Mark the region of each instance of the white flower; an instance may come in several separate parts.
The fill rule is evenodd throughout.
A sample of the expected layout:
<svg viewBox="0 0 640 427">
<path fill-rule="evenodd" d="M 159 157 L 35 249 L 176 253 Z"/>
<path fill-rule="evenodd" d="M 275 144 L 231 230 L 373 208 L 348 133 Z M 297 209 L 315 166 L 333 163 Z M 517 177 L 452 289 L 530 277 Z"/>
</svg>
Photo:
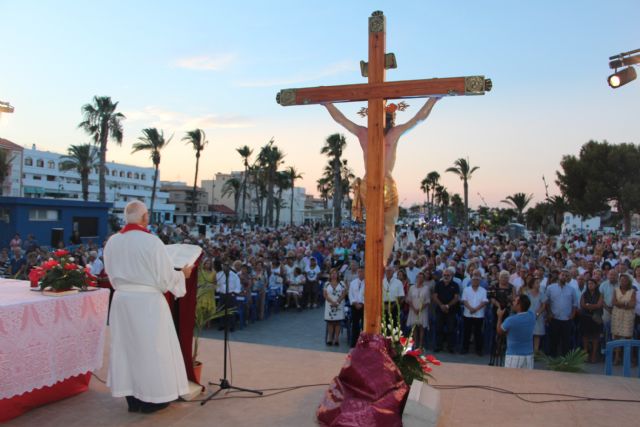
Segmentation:
<svg viewBox="0 0 640 427">
<path fill-rule="evenodd" d="M 75 262 L 75 258 L 73 257 L 69 257 L 69 262 Z"/>
</svg>

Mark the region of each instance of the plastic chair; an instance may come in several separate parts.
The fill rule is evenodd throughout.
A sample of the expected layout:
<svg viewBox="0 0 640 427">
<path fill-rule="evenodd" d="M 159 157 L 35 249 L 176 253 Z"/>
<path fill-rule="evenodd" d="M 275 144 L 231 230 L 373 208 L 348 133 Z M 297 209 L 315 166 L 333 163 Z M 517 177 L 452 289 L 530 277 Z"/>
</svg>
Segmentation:
<svg viewBox="0 0 640 427">
<path fill-rule="evenodd" d="M 637 349 L 640 353 L 640 340 L 617 340 L 613 341 L 609 341 L 606 346 L 605 355 L 605 375 L 612 376 L 613 354 L 613 349 L 621 347 L 624 349 L 623 358 L 623 377 L 631 377 L 631 353 L 633 348 Z M 638 378 L 640 378 L 640 369 L 638 369 Z"/>
</svg>

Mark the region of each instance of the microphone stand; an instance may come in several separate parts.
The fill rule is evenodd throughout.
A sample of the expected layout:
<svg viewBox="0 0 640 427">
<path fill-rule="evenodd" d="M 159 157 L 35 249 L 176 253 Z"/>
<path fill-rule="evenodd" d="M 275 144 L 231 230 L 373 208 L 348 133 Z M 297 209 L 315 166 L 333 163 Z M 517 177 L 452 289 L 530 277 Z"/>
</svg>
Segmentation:
<svg viewBox="0 0 640 427">
<path fill-rule="evenodd" d="M 225 390 L 229 389 L 263 395 L 262 391 L 255 390 L 233 386 L 227 378 L 227 358 L 229 338 L 228 340 L 229 332 L 229 298 L 230 300 L 229 291 L 229 268 L 225 263 L 223 270 L 225 277 L 225 306 L 224 310 L 225 314 L 224 337 L 223 378 L 221 378 L 219 383 L 209 382 L 209 385 L 213 385 L 218 386 L 218 389 L 213 392 L 201 402 L 201 406 L 205 404 L 221 392 Z"/>
</svg>

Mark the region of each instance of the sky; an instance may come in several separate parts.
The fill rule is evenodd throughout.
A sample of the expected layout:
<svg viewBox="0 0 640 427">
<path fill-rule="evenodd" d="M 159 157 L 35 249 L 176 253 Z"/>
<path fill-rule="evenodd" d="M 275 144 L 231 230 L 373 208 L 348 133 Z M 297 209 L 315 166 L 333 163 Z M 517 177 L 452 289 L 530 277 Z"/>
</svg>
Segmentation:
<svg viewBox="0 0 640 427">
<path fill-rule="evenodd" d="M 517 191 L 534 195 L 533 204 L 545 199 L 544 174 L 551 195 L 560 194 L 554 182 L 563 155 L 576 155 L 587 140 L 640 143 L 638 108 L 640 80 L 613 91 L 606 83 L 609 56 L 640 48 L 640 2 L 619 0 L 603 1 L 581 0 L 520 2 L 506 1 L 322 1 L 119 1 L 104 2 L 0 0 L 0 100 L 12 103 L 16 112 L 0 116 L 0 136 L 23 146 L 64 153 L 70 145 L 89 142 L 88 136 L 76 126 L 82 121 L 81 108 L 96 95 L 112 97 L 125 117 L 123 146 L 110 143 L 107 160 L 142 166 L 152 165 L 147 153 L 130 153 L 143 128 L 156 127 L 174 139 L 162 153 L 161 179 L 194 182 L 195 152 L 181 140 L 187 130 L 204 128 L 209 144 L 201 155 L 199 179 L 211 179 L 217 173 L 243 169 L 236 148 L 247 144 L 255 153 L 272 138 L 285 153 L 285 166 L 293 166 L 304 174 L 301 183 L 310 194 L 317 194 L 316 183 L 327 161 L 319 152 L 327 137 L 339 131 L 347 137 L 346 160 L 359 177 L 365 170 L 357 139 L 334 122 L 322 106 L 280 107 L 274 99 L 280 89 L 367 82 L 360 74 L 359 60 L 367 60 L 368 18 L 374 10 L 383 10 L 387 20 L 387 51 L 395 53 L 399 68 L 387 71 L 387 81 L 477 75 L 493 79 L 493 90 L 484 96 L 443 98 L 435 107 L 427 120 L 400 139 L 395 172 L 402 207 L 425 201 L 419 182 L 434 169 L 451 194 L 462 193 L 462 182 L 446 170 L 460 156 L 479 168 L 469 182 L 469 206 L 504 206 L 500 201 Z M 367 125 L 356 113 L 366 103 L 350 103 L 337 106 L 354 122 Z M 396 122 L 408 121 L 425 101 L 412 98 L 409 109 L 399 114 Z"/>
</svg>

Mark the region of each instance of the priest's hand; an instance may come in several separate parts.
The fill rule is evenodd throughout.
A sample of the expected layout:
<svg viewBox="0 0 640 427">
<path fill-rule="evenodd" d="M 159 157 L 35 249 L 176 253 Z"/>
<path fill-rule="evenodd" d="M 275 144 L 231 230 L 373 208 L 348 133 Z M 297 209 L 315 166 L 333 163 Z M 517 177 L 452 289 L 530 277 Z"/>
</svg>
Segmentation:
<svg viewBox="0 0 640 427">
<path fill-rule="evenodd" d="M 190 265 L 185 265 L 181 270 L 184 275 L 184 276 L 187 280 L 191 275 L 194 265 L 188 266 Z"/>
</svg>

